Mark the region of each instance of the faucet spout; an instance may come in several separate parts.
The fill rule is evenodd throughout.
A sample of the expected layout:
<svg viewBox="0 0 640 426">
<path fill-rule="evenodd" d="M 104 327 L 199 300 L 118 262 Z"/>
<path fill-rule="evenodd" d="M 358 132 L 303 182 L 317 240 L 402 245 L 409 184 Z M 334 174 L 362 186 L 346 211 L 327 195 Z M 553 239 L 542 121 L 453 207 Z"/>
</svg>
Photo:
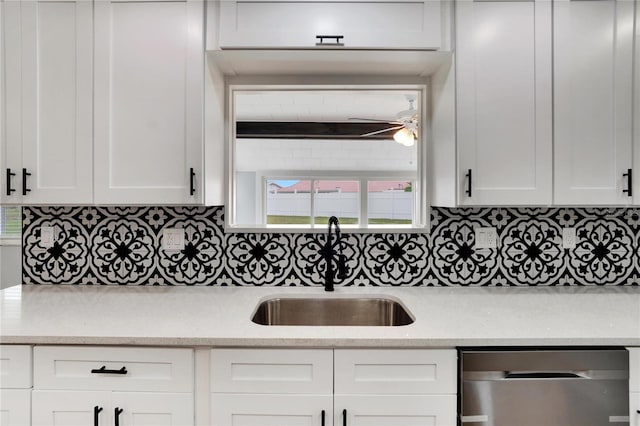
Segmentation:
<svg viewBox="0 0 640 426">
<path fill-rule="evenodd" d="M 327 263 L 325 274 L 325 291 L 329 292 L 334 291 L 334 280 L 333 261 L 334 251 L 332 241 L 332 227 L 335 227 L 336 238 L 338 247 L 341 249 L 341 245 L 339 221 L 337 217 L 331 216 L 328 221 L 328 230 L 327 239 L 324 250 L 324 256 Z M 342 255 L 340 255 L 341 259 Z"/>
</svg>

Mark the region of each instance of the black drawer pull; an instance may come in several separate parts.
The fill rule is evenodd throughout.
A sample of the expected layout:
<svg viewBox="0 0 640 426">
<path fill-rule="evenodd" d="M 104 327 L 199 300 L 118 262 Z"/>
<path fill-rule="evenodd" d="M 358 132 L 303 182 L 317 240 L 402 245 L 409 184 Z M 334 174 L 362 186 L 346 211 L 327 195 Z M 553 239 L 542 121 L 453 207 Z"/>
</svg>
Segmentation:
<svg viewBox="0 0 640 426">
<path fill-rule="evenodd" d="M 126 375 L 128 372 L 124 366 L 121 369 L 117 370 L 110 370 L 106 369 L 106 366 L 103 366 L 99 369 L 93 369 L 92 368 L 91 373 L 96 374 L 117 374 Z"/>
<path fill-rule="evenodd" d="M 124 410 L 118 407 L 117 406 L 114 410 L 114 412 L 115 426 L 120 426 L 119 417 L 120 415 Z"/>
<path fill-rule="evenodd" d="M 99 414 L 103 409 L 103 408 L 98 406 L 94 406 L 94 426 L 99 426 Z"/>
<path fill-rule="evenodd" d="M 316 46 L 345 46 L 343 45 L 345 44 L 340 41 L 345 38 L 344 37 L 343 35 L 316 35 L 316 39 L 320 40 L 318 41 L 320 42 L 316 42 Z M 326 43 L 325 44 L 324 39 L 333 39 L 336 41 L 332 43 Z"/>
<path fill-rule="evenodd" d="M 345 409 L 344 408 L 342 413 L 343 415 L 343 426 L 347 426 L 347 410 Z"/>
<path fill-rule="evenodd" d="M 321 413 L 321 426 L 325 426 L 325 410 L 322 410 Z"/>
<path fill-rule="evenodd" d="M 626 193 L 629 197 L 633 197 L 632 186 L 632 169 L 627 169 L 627 173 L 624 173 L 623 176 L 627 178 L 627 189 L 623 189 L 622 193 Z"/>
<path fill-rule="evenodd" d="M 11 180 L 14 175 L 15 177 L 15 173 L 12 173 L 10 168 L 6 168 L 6 195 L 9 196 L 14 192 L 17 191 L 13 188 L 11 188 Z"/>
<path fill-rule="evenodd" d="M 23 196 L 26 196 L 28 192 L 31 192 L 31 189 L 28 188 L 27 183 L 27 179 L 30 175 L 31 177 L 31 173 L 28 173 L 26 168 L 23 168 L 22 171 L 23 190 L 22 192 Z"/>
</svg>

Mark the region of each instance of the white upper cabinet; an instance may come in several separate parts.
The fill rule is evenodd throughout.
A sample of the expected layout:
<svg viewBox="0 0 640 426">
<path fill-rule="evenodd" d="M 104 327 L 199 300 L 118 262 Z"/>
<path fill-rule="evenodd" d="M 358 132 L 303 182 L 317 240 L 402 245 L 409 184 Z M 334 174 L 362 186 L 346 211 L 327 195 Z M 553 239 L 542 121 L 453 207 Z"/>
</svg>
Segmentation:
<svg viewBox="0 0 640 426">
<path fill-rule="evenodd" d="M 201 204 L 203 197 L 203 115 L 204 65 L 203 2 L 198 0 L 182 1 L 95 1 L 95 83 L 94 148 L 96 153 L 94 196 L 96 204 Z"/>
<path fill-rule="evenodd" d="M 273 48 L 278 49 L 327 47 L 342 48 L 439 50 L 443 48 L 449 38 L 441 31 L 448 30 L 441 0 L 389 0 L 377 2 L 364 2 L 345 0 L 331 1 L 287 0 L 283 1 L 263 0 L 222 0 L 220 4 L 220 19 L 219 44 L 221 48 Z"/>
<path fill-rule="evenodd" d="M 92 79 L 93 49 L 92 3 L 87 1 L 34 1 L 6 2 L 5 84 L 6 134 L 2 148 L 4 161 L 2 191 L 3 203 L 48 204 L 92 203 Z"/>
<path fill-rule="evenodd" d="M 559 205 L 568 204 L 592 205 L 597 204 L 632 204 L 633 198 L 628 192 L 630 180 L 626 175 L 632 167 L 633 39 L 634 2 L 630 0 L 613 0 L 581 1 L 555 0 L 553 4 L 554 22 L 554 132 L 555 162 L 554 203 Z"/>
<path fill-rule="evenodd" d="M 494 2 L 463 0 L 456 3 L 456 41 L 458 174 L 458 205 L 535 205 L 551 203 L 552 181 L 552 125 L 551 2 L 547 0 L 531 1 L 498 1 Z"/>
</svg>

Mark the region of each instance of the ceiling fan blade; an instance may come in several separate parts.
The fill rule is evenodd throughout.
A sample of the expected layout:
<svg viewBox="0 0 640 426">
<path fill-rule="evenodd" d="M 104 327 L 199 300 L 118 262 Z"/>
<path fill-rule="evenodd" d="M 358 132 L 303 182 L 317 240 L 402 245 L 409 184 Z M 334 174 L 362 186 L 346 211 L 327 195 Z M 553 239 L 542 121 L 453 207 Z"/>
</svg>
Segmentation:
<svg viewBox="0 0 640 426">
<path fill-rule="evenodd" d="M 352 117 L 347 119 L 351 120 L 366 121 L 367 121 L 379 123 L 396 124 L 402 124 L 402 123 L 396 120 L 392 121 L 382 120 L 377 119 L 365 118 Z"/>
<path fill-rule="evenodd" d="M 372 136 L 378 134 L 387 132 L 393 130 L 397 130 L 402 128 L 405 127 L 401 125 L 399 126 L 383 129 L 378 131 L 367 133 L 359 136 L 361 137 L 365 137 Z"/>
</svg>

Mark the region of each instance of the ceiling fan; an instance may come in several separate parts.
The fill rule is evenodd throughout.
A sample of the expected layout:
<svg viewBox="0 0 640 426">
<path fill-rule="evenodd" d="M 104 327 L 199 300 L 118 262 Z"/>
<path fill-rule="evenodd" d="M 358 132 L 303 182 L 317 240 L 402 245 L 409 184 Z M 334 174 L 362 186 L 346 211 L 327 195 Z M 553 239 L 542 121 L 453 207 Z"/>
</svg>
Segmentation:
<svg viewBox="0 0 640 426">
<path fill-rule="evenodd" d="M 406 97 L 409 103 L 409 109 L 398 112 L 395 119 L 387 121 L 383 120 L 366 118 L 350 118 L 350 120 L 370 121 L 372 122 L 385 123 L 391 125 L 390 127 L 360 135 L 361 137 L 365 137 L 396 130 L 393 136 L 394 140 L 399 143 L 406 146 L 413 146 L 418 138 L 418 111 L 414 108 L 413 103 L 417 98 L 413 95 L 407 95 Z"/>
</svg>

